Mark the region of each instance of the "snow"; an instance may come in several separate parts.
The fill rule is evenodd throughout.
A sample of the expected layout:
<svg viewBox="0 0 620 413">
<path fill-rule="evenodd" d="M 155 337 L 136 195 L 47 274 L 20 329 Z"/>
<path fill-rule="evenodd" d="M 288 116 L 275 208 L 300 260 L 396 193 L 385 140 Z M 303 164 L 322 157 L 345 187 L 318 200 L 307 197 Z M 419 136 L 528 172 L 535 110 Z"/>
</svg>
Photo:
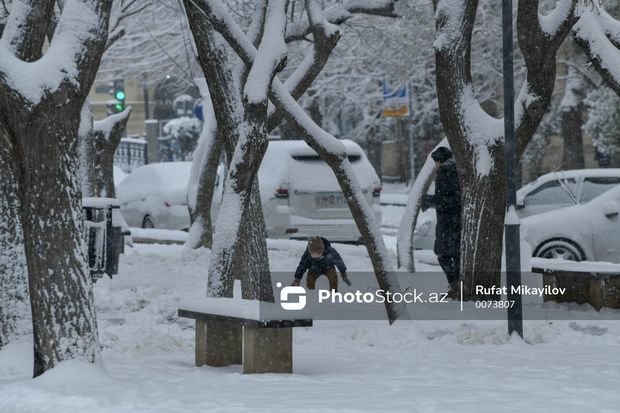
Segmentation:
<svg viewBox="0 0 620 413">
<path fill-rule="evenodd" d="M 620 364 L 616 353 L 620 340 L 620 324 L 616 321 L 585 320 L 581 321 L 524 321 L 526 342 L 506 334 L 506 321 L 428 321 L 400 322 L 390 327 L 384 322 L 362 321 L 315 321 L 313 327 L 294 329 L 294 374 L 242 375 L 240 366 L 216 367 L 194 367 L 194 333 L 192 320 L 177 318 L 176 313 L 181 303 L 201 296 L 209 257 L 208 250 L 189 251 L 180 246 L 140 245 L 121 257 L 120 274 L 113 279 L 103 278 L 94 285 L 104 366 L 96 366 L 73 361 L 66 362 L 32 381 L 32 343 L 27 337 L 0 350 L 0 411 L 8 413 L 34 413 L 54 411 L 65 413 L 118 413 L 279 412 L 306 411 L 339 412 L 435 412 L 494 413 L 551 412 L 616 411 L 620 398 L 616 389 Z M 270 244 L 279 248 L 269 250 L 273 270 L 290 277 L 306 243 L 278 240 Z M 363 247 L 335 245 L 352 271 L 369 270 L 370 263 Z M 444 288 L 443 274 L 437 272 L 418 278 L 429 288 Z M 550 309 L 597 315 L 590 307 L 548 303 Z M 416 263 L 421 270 L 438 270 L 436 266 Z M 318 286 L 327 284 L 321 278 Z"/>
<path fill-rule="evenodd" d="M 250 70 L 244 90 L 245 98 L 251 103 L 256 104 L 264 102 L 266 103 L 271 81 L 276 69 L 282 60 L 285 59 L 287 52 L 287 47 L 284 41 L 284 35 L 286 28 L 286 8 L 287 2 L 284 0 L 272 0 L 268 2 L 265 20 L 264 31 L 254 62 Z"/>
<path fill-rule="evenodd" d="M 578 262 L 559 259 L 549 259 L 534 257 L 530 259 L 532 267 L 542 268 L 552 270 L 572 271 L 579 272 L 588 272 L 602 274 L 620 274 L 620 264 L 615 263 L 582 261 Z"/>
<path fill-rule="evenodd" d="M 577 38 L 586 43 L 591 52 L 592 56 L 599 59 L 601 67 L 609 72 L 616 82 L 620 82 L 620 54 L 616 48 L 607 37 L 599 16 L 597 15 L 598 11 L 592 11 L 589 6 L 579 6 L 579 18 L 577 22 L 573 27 L 575 35 Z"/>
<path fill-rule="evenodd" d="M 162 243 L 176 243 L 183 244 L 187 241 L 188 233 L 184 231 L 177 230 L 155 229 L 148 229 L 132 227 L 129 229 L 135 242 L 145 242 L 156 243 L 159 241 Z"/>
<path fill-rule="evenodd" d="M 559 0 L 556 7 L 547 15 L 543 15 L 539 13 L 539 23 L 542 30 L 547 36 L 549 38 L 553 38 L 559 29 L 567 20 L 574 11 L 575 2 L 571 0 Z"/>
<path fill-rule="evenodd" d="M 473 89 L 467 87 L 460 99 L 460 111 L 463 118 L 465 127 L 469 130 L 469 137 L 470 143 L 474 148 L 476 170 L 479 176 L 487 176 L 493 167 L 493 160 L 489 151 L 491 147 L 503 141 L 504 137 L 504 124 L 503 119 L 497 119 L 491 116 L 485 111 L 481 107 L 478 100 L 475 96 Z"/>
<path fill-rule="evenodd" d="M 121 168 L 115 165 L 113 168 L 113 173 L 114 185 L 117 186 L 122 182 L 127 175 Z"/>
<path fill-rule="evenodd" d="M 76 61 L 85 53 L 84 46 L 89 40 L 98 35 L 102 23 L 95 11 L 96 4 L 79 0 L 67 0 L 59 20 L 57 28 L 52 41 L 42 58 L 34 62 L 25 62 L 19 59 L 8 49 L 6 43 L 0 44 L 0 76 L 25 99 L 33 105 L 37 105 L 46 93 L 52 93 L 58 89 L 65 80 L 77 87 L 78 82 L 78 70 Z"/>
<path fill-rule="evenodd" d="M 465 9 L 465 0 L 439 0 L 436 7 L 436 21 L 442 21 L 443 25 L 439 27 L 436 36 L 433 46 L 435 50 L 439 51 L 451 46 L 458 40 L 461 33 L 461 22 L 463 18 L 463 14 Z"/>
<path fill-rule="evenodd" d="M 311 161 L 297 160 L 293 158 L 309 156 L 318 157 L 317 153 L 302 140 L 286 140 L 284 141 L 269 141 L 269 145 L 258 174 L 263 201 L 273 197 L 275 190 L 283 184 L 288 185 L 291 190 L 318 192 L 342 192 L 332 169 L 322 160 Z M 349 156 L 358 156 L 362 158 L 351 164 L 361 186 L 364 191 L 372 190 L 373 185 L 379 185 L 379 178 L 360 147 L 355 142 L 348 140 L 340 140 Z"/>
<path fill-rule="evenodd" d="M 519 217 L 517 214 L 515 207 L 511 205 L 508 210 L 505 216 L 505 225 L 519 225 L 520 221 Z"/>
<path fill-rule="evenodd" d="M 222 298 L 202 298 L 198 300 L 183 301 L 179 304 L 179 308 L 190 311 L 209 314 L 225 316 L 259 321 L 303 319 L 308 319 L 312 317 L 308 311 L 298 310 L 293 312 L 284 310 L 279 304 L 261 302 L 254 300 L 246 300 L 239 298 Z"/>
<path fill-rule="evenodd" d="M 125 119 L 130 115 L 132 110 L 131 106 L 127 106 L 123 111 L 115 114 L 110 115 L 105 118 L 101 120 L 97 120 L 93 122 L 93 129 L 97 131 L 101 131 L 104 135 L 106 139 L 109 139 L 110 134 L 115 125 Z"/>
</svg>

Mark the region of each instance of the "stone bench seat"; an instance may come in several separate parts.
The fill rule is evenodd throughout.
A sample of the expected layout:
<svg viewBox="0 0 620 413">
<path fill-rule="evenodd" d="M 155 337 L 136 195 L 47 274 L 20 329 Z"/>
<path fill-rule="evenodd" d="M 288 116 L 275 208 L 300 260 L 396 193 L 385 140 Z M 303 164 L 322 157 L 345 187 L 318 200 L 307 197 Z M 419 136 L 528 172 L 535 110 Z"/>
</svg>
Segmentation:
<svg viewBox="0 0 620 413">
<path fill-rule="evenodd" d="M 183 303 L 178 310 L 179 317 L 194 319 L 196 323 L 195 344 L 195 360 L 196 366 L 206 365 L 219 367 L 242 363 L 244 374 L 255 373 L 292 373 L 293 369 L 292 357 L 293 351 L 292 327 L 312 327 L 312 320 L 305 311 L 285 311 L 277 304 L 231 298 L 205 298 L 197 301 Z"/>
</svg>

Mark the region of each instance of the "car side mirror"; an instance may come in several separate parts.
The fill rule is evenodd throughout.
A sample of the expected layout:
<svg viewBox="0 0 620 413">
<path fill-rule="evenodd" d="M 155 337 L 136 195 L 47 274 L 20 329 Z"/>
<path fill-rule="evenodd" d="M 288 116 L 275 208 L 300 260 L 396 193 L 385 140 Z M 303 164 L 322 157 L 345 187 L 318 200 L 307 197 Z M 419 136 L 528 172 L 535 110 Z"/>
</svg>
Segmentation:
<svg viewBox="0 0 620 413">
<path fill-rule="evenodd" d="M 620 207 L 617 201 L 609 201 L 604 204 L 603 209 L 604 215 L 608 218 L 612 218 L 618 216 L 620 212 Z"/>
<path fill-rule="evenodd" d="M 523 209 L 525 206 L 524 198 L 518 198 L 516 202 L 516 209 Z"/>
</svg>

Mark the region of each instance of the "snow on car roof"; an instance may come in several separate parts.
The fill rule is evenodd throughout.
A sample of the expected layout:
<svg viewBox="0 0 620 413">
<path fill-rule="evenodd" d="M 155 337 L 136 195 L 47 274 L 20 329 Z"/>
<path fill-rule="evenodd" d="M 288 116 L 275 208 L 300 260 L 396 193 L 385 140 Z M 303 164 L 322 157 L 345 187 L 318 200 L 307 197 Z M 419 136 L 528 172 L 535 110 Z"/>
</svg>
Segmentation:
<svg viewBox="0 0 620 413">
<path fill-rule="evenodd" d="M 304 140 L 274 140 L 269 142 L 269 151 L 285 151 L 294 156 L 307 156 L 318 155 Z M 357 144 L 351 140 L 344 139 L 338 141 L 344 144 L 346 150 L 348 155 L 361 155 L 362 151 L 358 144 Z"/>
<path fill-rule="evenodd" d="M 164 162 L 162 163 L 155 163 L 142 166 L 136 169 L 125 178 L 117 188 L 117 193 L 119 200 L 123 203 L 156 195 L 168 200 L 174 201 L 185 202 L 187 195 L 187 190 L 192 162 Z"/>
<path fill-rule="evenodd" d="M 295 160 L 294 157 L 317 156 L 319 155 L 302 140 L 285 140 L 283 141 L 270 141 L 267 152 L 259 170 L 259 181 L 263 200 L 271 198 L 276 189 L 283 184 L 290 185 L 291 189 L 316 192 L 340 192 L 340 187 L 331 168 L 324 162 L 305 162 L 301 160 Z M 367 159 L 359 145 L 350 140 L 341 140 L 349 156 L 360 156 L 359 160 L 351 164 L 362 189 L 366 189 L 374 183 L 379 183 L 379 178 Z"/>
</svg>

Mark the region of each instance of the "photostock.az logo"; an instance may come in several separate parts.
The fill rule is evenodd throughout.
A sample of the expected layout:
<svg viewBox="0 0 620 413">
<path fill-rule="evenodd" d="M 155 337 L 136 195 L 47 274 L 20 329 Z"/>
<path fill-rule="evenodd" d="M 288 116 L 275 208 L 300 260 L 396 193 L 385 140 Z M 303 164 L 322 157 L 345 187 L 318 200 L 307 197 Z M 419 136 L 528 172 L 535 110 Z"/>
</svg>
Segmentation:
<svg viewBox="0 0 620 413">
<path fill-rule="evenodd" d="M 301 310 L 305 308 L 306 304 L 306 292 L 304 288 L 300 286 L 287 286 L 281 289 L 280 294 L 280 303 L 281 307 L 285 310 Z M 282 287 L 282 283 L 279 282 L 275 285 L 279 288 Z M 289 301 L 289 296 L 295 297 L 298 299 Z"/>
</svg>

